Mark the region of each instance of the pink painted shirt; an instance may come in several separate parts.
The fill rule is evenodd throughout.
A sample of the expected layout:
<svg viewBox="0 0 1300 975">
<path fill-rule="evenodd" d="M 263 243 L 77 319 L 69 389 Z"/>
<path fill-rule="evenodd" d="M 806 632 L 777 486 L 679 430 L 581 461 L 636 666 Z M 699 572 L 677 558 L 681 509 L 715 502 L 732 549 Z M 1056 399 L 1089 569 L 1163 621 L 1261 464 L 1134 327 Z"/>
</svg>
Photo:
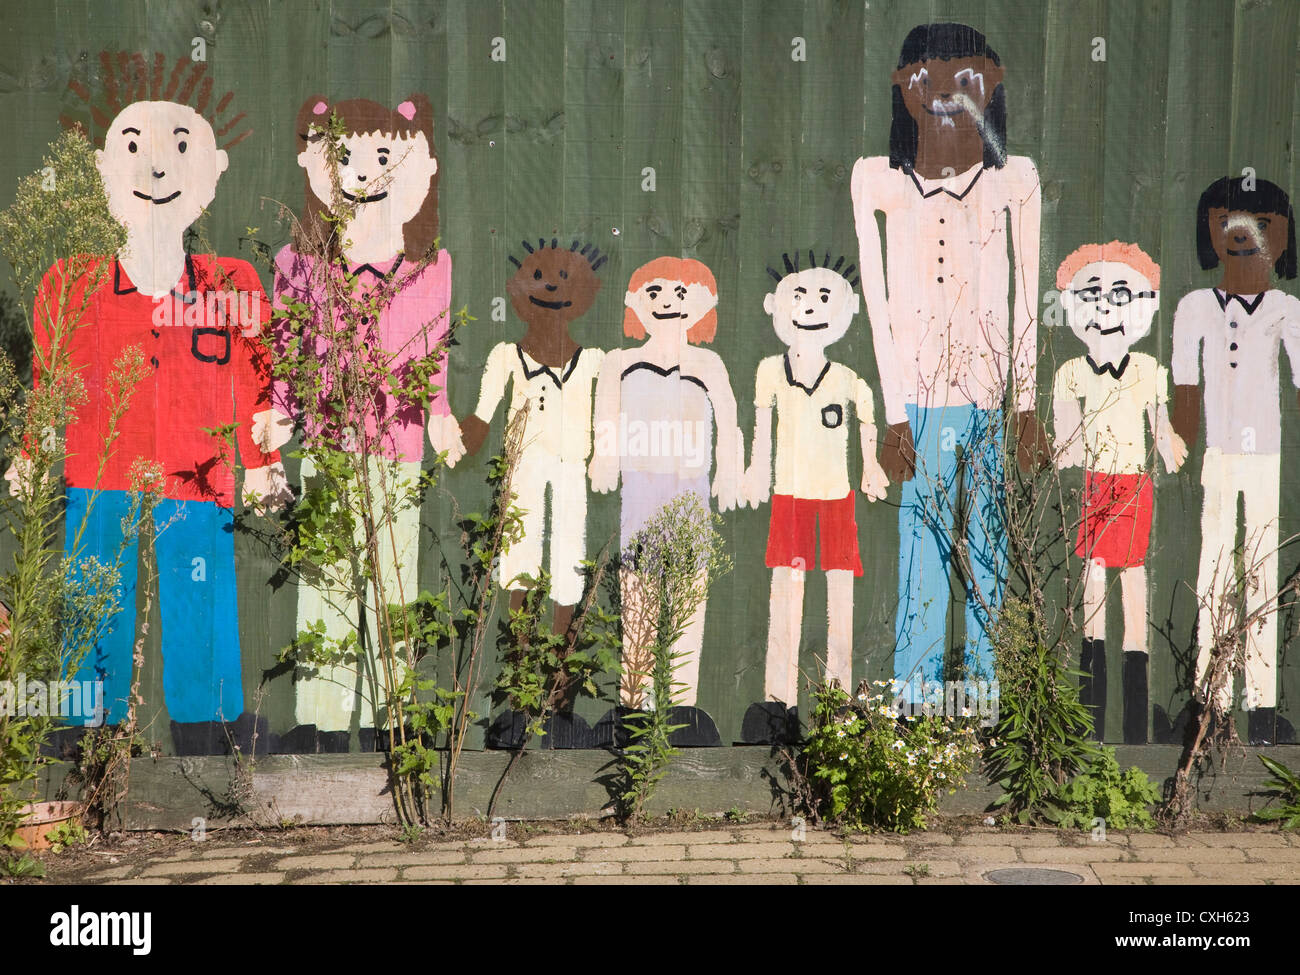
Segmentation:
<svg viewBox="0 0 1300 975">
<path fill-rule="evenodd" d="M 971 405 L 985 409 L 999 408 L 1007 391 L 1018 412 L 1034 409 L 1041 193 L 1036 168 L 1027 157 L 1010 156 L 1002 169 L 979 166 L 944 179 L 930 180 L 890 167 L 887 157 L 860 158 L 853 169 L 851 186 L 860 251 L 861 281 L 876 350 L 887 424 L 905 422 L 905 403 L 924 408 Z M 877 212 L 885 214 L 885 254 L 874 217 Z M 1014 298 L 1009 292 L 1008 279 L 1014 279 Z"/>
<path fill-rule="evenodd" d="M 414 266 L 399 254 L 389 262 L 346 267 L 363 293 L 395 275 L 399 288 L 374 325 L 366 338 L 367 349 L 382 349 L 388 357 L 388 368 L 398 375 L 413 362 L 432 353 L 448 334 L 452 260 L 446 250 L 439 250 L 437 259 L 416 276 Z M 423 456 L 425 410 L 417 405 L 401 403 L 393 393 L 385 389 L 361 415 L 325 433 L 340 437 L 343 426 L 363 427 L 374 449 L 391 460 L 419 463 Z M 275 309 L 284 310 L 288 301 L 301 301 L 318 310 L 317 322 L 327 316 L 324 273 L 345 276 L 342 264 L 324 270 L 314 258 L 299 255 L 288 245 L 276 256 Z M 277 377 L 272 388 L 272 407 L 285 415 L 299 417 L 302 411 L 287 380 Z M 450 414 L 446 390 L 446 349 L 440 357 L 440 367 L 430 382 L 436 389 L 430 397 L 430 410 L 438 416 Z M 332 335 L 343 325 L 335 321 L 330 328 L 316 331 L 315 352 L 322 357 L 328 352 Z M 274 335 L 276 352 L 283 355 L 290 333 L 283 320 L 276 318 Z M 306 434 L 314 437 L 322 433 L 318 424 Z M 329 375 L 320 377 L 327 388 L 321 395 L 328 393 Z M 384 428 L 384 435 L 376 439 L 381 424 Z"/>
</svg>

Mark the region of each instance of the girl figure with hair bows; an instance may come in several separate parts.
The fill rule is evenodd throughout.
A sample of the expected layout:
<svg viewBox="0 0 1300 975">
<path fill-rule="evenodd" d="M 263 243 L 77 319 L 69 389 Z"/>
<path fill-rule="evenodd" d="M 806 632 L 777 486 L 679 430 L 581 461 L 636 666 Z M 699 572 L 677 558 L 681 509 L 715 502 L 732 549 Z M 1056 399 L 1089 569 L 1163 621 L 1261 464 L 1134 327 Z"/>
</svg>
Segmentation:
<svg viewBox="0 0 1300 975">
<path fill-rule="evenodd" d="M 392 109 L 363 98 L 332 103 L 321 97 L 308 98 L 297 115 L 298 162 L 305 172 L 305 211 L 293 240 L 276 256 L 276 308 L 302 303 L 310 309 L 307 328 L 289 318 L 277 320 L 276 347 L 281 354 L 296 348 L 295 376 L 279 376 L 272 391 L 273 414 L 257 433 L 268 445 L 286 443 L 296 422 L 304 427 L 304 441 L 367 456 L 366 475 L 383 506 L 383 529 L 378 533 L 381 581 L 386 602 L 409 602 L 417 592 L 419 508 L 406 494 L 420 479 L 425 431 L 434 450 L 453 466 L 463 453 L 460 431 L 447 403 L 446 372 L 452 261 L 445 250 L 437 250 L 437 162 L 430 102 L 415 94 Z M 366 647 L 358 661 L 322 666 L 298 680 L 297 722 L 285 750 L 346 751 L 356 701 L 365 701 L 363 747 L 376 720 L 375 607 L 367 606 Z M 301 583 L 297 616 L 298 632 L 321 623 L 330 643 L 359 634 L 359 592 L 328 577 L 344 575 L 336 565 Z M 351 387 L 354 357 L 363 357 L 394 379 L 358 395 Z M 430 398 L 427 406 L 395 388 L 427 373 Z M 308 460 L 302 467 L 305 489 L 318 476 Z M 335 118 L 342 128 L 341 142 L 327 138 Z"/>
</svg>

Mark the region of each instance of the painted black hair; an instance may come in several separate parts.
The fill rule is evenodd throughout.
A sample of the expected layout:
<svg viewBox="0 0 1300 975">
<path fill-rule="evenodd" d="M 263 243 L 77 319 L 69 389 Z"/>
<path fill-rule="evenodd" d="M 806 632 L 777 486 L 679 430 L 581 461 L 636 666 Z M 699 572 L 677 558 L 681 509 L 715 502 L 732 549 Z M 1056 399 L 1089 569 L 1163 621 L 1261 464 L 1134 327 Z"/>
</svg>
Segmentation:
<svg viewBox="0 0 1300 975">
<path fill-rule="evenodd" d="M 1255 178 L 1253 191 L 1244 189 L 1246 177 L 1223 177 L 1211 184 L 1201 196 L 1197 211 L 1197 250 L 1201 268 L 1207 270 L 1216 267 L 1220 262 L 1212 243 L 1209 227 L 1209 210 L 1217 208 L 1254 213 L 1267 213 L 1285 216 L 1288 221 L 1288 240 L 1286 249 L 1276 260 L 1274 270 L 1281 279 L 1294 279 L 1297 275 L 1297 246 L 1293 213 L 1288 194 L 1273 182 Z"/>
<path fill-rule="evenodd" d="M 826 252 L 820 263 L 815 252 L 810 248 L 808 252 L 808 263 L 803 270 L 820 267 L 828 268 L 843 277 L 855 289 L 859 284 L 859 277 L 854 274 L 857 264 L 851 263 L 845 266 L 846 256 L 839 256 L 832 265 L 830 252 Z M 787 275 L 800 272 L 801 254 L 798 250 L 792 256 L 789 252 L 782 254 L 782 262 L 785 269 L 784 275 L 771 266 L 766 267 L 768 274 L 778 283 Z"/>
<path fill-rule="evenodd" d="M 584 244 L 575 238 L 568 250 L 574 251 L 586 258 L 593 271 L 599 271 L 600 267 L 608 260 L 608 255 L 602 255 L 599 250 L 590 243 Z M 545 249 L 548 245 L 545 238 L 539 238 L 536 249 L 528 240 L 522 240 L 522 246 L 528 254 L 532 254 L 538 249 Z M 560 244 L 559 239 L 552 237 L 548 246 L 552 249 L 558 249 Z M 513 255 L 507 255 L 507 259 L 514 264 L 517 268 L 521 268 L 521 262 Z"/>
<path fill-rule="evenodd" d="M 984 35 L 973 28 L 956 23 L 938 23 L 915 27 L 904 40 L 898 63 L 900 69 L 908 65 L 929 60 L 948 60 L 981 56 L 1000 66 L 1000 58 L 988 44 Z M 912 173 L 918 146 L 918 127 L 906 107 L 900 86 L 894 85 L 892 89 L 892 120 L 890 138 L 890 167 Z M 995 89 L 984 115 L 984 168 L 1002 168 L 1006 161 L 1006 98 L 1004 86 L 1000 83 Z"/>
</svg>

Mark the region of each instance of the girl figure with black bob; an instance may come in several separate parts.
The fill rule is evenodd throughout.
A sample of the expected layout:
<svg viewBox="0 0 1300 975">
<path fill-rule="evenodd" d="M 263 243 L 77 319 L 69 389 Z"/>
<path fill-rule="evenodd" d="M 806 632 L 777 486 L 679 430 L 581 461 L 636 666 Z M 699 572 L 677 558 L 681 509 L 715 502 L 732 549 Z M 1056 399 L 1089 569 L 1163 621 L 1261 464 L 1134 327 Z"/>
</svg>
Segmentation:
<svg viewBox="0 0 1300 975">
<path fill-rule="evenodd" d="M 1239 496 L 1244 505 L 1244 566 L 1253 583 L 1246 586 L 1246 615 L 1254 620 L 1246 630 L 1242 705 L 1248 713 L 1249 743 L 1263 745 L 1294 741 L 1292 724 L 1277 714 L 1278 571 L 1281 429 L 1279 354 L 1283 345 L 1289 357 L 1293 384 L 1300 390 L 1300 300 L 1271 287 L 1273 275 L 1290 280 L 1298 273 L 1293 211 L 1287 193 L 1271 182 L 1249 175 L 1215 180 L 1202 195 L 1197 208 L 1197 249 L 1201 269 L 1223 268 L 1218 285 L 1193 291 L 1178 304 L 1173 323 L 1172 377 L 1175 388 L 1173 427 L 1190 447 L 1199 435 L 1202 410 L 1205 418 L 1205 451 L 1201 476 L 1204 497 L 1201 524 L 1201 551 L 1196 586 L 1198 602 L 1196 682 L 1192 701 L 1173 725 L 1157 710 L 1157 739 L 1177 740 L 1180 728 L 1214 697 L 1224 718 L 1231 712 L 1234 673 L 1219 688 L 1204 687 L 1214 645 L 1232 634 L 1223 622 L 1236 616 L 1224 607 L 1236 597 L 1237 512 Z"/>
</svg>

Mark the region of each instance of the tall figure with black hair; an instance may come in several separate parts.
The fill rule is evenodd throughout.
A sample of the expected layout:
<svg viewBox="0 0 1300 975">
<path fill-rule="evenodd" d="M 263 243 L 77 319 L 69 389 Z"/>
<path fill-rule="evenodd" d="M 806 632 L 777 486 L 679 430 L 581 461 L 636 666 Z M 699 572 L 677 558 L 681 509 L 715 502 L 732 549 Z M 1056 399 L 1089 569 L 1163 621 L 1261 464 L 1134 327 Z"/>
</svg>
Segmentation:
<svg viewBox="0 0 1300 975">
<path fill-rule="evenodd" d="M 851 179 L 864 297 L 872 329 L 888 428 L 880 459 L 890 480 L 901 480 L 899 585 L 894 668 L 898 694 L 916 702 L 921 681 L 944 680 L 946 646 L 950 563 L 955 547 L 965 550 L 967 651 L 964 657 L 967 678 L 994 677 L 988 633 L 1006 576 L 1002 411 L 1014 408 L 1018 462 L 1023 471 L 1046 462 L 1048 441 L 1035 413 L 1036 316 L 1041 198 L 1037 169 L 1028 157 L 1007 155 L 1004 67 L 981 33 L 959 23 L 916 26 L 906 38 L 893 77 L 893 116 L 889 155 L 858 159 Z M 959 476 L 965 481 L 966 517 L 956 510 Z M 875 214 L 884 214 L 884 254 Z M 1014 302 L 1007 285 L 1014 276 Z"/>
<path fill-rule="evenodd" d="M 1189 446 L 1197 439 L 1203 405 L 1207 433 L 1201 479 L 1204 493 L 1197 591 L 1199 597 L 1197 686 L 1207 669 L 1226 590 L 1234 586 L 1238 496 L 1244 505 L 1244 557 L 1247 574 L 1258 574 L 1258 584 L 1247 585 L 1246 614 L 1265 608 L 1259 620 L 1246 634 L 1244 707 L 1249 713 L 1248 738 L 1255 746 L 1295 740 L 1291 723 L 1277 716 L 1277 613 L 1266 608 L 1277 596 L 1280 480 L 1279 346 L 1285 344 L 1294 383 L 1300 388 L 1300 300 L 1270 287 L 1272 273 L 1293 280 L 1297 272 L 1296 240 L 1290 199 L 1281 188 L 1267 180 L 1224 177 L 1211 184 L 1200 197 L 1197 215 L 1197 249 L 1202 270 L 1224 266 L 1219 285 L 1191 292 L 1180 301 L 1173 322 L 1172 378 L 1175 386 L 1174 428 Z M 1217 692 L 1226 712 L 1232 700 L 1231 680 Z"/>
</svg>

